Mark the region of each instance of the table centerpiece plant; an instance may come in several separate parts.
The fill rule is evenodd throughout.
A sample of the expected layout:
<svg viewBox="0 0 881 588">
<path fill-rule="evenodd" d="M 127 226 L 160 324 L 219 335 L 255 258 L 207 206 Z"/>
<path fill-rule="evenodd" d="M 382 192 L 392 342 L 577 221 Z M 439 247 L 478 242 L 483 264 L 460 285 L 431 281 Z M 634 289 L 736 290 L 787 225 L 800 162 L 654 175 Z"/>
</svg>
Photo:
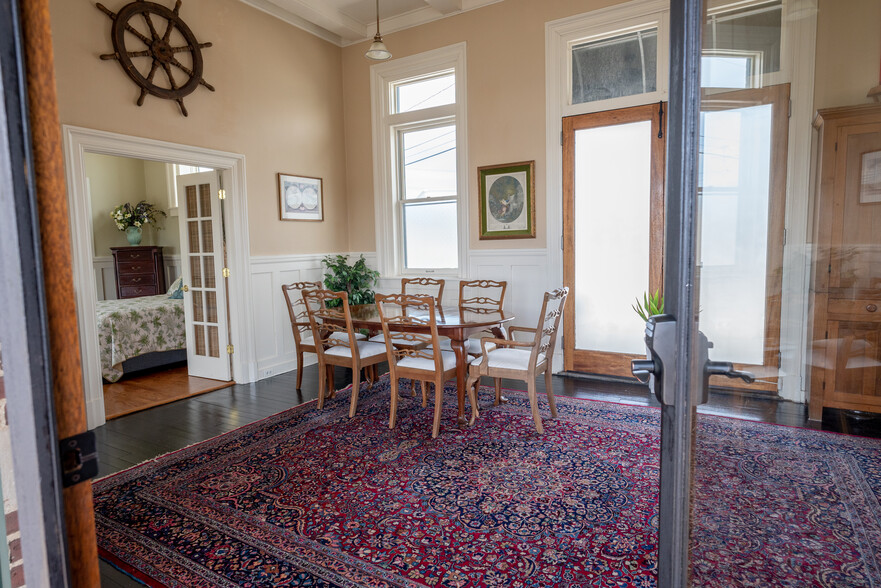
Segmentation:
<svg viewBox="0 0 881 588">
<path fill-rule="evenodd" d="M 157 230 L 162 228 L 156 223 L 159 217 L 167 217 L 166 213 L 155 205 L 144 200 L 134 205 L 128 202 L 117 206 L 111 211 L 110 215 L 119 230 L 126 232 L 126 237 L 130 245 L 135 246 L 140 244 L 142 236 L 142 230 L 145 225 L 152 224 Z"/>
<path fill-rule="evenodd" d="M 324 283 L 327 288 L 334 291 L 345 291 L 348 295 L 349 305 L 371 304 L 375 302 L 375 293 L 373 289 L 379 277 L 379 272 L 369 268 L 363 255 L 353 264 L 349 265 L 347 255 L 327 255 L 322 262 L 327 266 L 328 272 L 325 276 Z M 341 299 L 326 302 L 328 307 L 340 306 L 342 303 Z"/>
</svg>

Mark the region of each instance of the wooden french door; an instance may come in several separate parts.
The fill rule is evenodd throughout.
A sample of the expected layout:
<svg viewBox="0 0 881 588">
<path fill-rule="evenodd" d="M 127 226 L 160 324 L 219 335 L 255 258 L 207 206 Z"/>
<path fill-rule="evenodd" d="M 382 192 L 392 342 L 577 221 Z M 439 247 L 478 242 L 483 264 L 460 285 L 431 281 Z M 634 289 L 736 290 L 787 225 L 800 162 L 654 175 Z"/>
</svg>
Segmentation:
<svg viewBox="0 0 881 588">
<path fill-rule="evenodd" d="M 663 277 L 664 185 L 665 145 L 663 115 L 665 104 L 656 104 L 563 118 L 564 238 L 564 282 L 569 288 L 572 301 L 565 316 L 564 349 L 565 370 L 617 376 L 631 376 L 630 361 L 644 356 L 643 323 L 630 306 L 646 292 L 661 291 Z"/>
<path fill-rule="evenodd" d="M 636 298 L 663 288 L 663 257 L 665 142 L 660 105 L 648 105 L 564 119 L 564 277 L 574 302 L 567 313 L 564 336 L 565 370 L 630 377 L 630 360 L 642 357 L 642 322 L 631 308 Z M 700 180 L 699 193 L 698 292 L 701 305 L 701 328 L 714 344 L 709 358 L 734 363 L 736 369 L 750 371 L 758 377 L 755 383 L 713 377 L 711 384 L 775 392 L 780 362 L 780 325 L 788 131 L 789 84 L 707 94 L 701 102 Z"/>
</svg>

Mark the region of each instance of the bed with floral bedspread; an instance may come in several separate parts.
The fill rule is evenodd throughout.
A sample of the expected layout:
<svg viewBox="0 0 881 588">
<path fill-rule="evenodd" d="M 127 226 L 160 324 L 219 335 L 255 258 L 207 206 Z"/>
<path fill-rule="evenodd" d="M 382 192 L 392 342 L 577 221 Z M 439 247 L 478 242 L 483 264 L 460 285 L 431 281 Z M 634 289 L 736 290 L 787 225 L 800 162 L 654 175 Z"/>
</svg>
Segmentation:
<svg viewBox="0 0 881 588">
<path fill-rule="evenodd" d="M 165 293 L 161 295 L 117 300 L 97 301 L 97 318 L 102 374 L 103 378 L 110 382 L 117 382 L 123 375 L 122 361 L 148 353 L 182 349 L 186 347 L 185 317 L 182 299 L 171 299 Z"/>
</svg>

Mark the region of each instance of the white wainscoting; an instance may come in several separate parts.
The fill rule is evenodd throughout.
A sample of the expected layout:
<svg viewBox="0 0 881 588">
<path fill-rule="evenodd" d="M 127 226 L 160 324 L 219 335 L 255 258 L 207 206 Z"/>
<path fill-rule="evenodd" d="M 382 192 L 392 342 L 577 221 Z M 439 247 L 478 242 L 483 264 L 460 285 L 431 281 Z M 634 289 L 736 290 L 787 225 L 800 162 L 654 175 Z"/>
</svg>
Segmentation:
<svg viewBox="0 0 881 588">
<path fill-rule="evenodd" d="M 252 314 L 256 339 L 257 378 L 262 379 L 296 369 L 296 356 L 289 318 L 281 288 L 282 284 L 300 281 L 322 281 L 324 270 L 321 261 L 326 254 L 251 257 Z M 544 292 L 561 286 L 550 281 L 553 274 L 549 267 L 547 250 L 543 249 L 470 251 L 468 257 L 467 279 L 489 279 L 508 282 L 505 310 L 517 316 L 513 324 L 534 327 L 538 319 L 538 313 Z M 400 291 L 400 278 L 382 278 L 377 285 L 377 293 L 391 293 Z M 458 301 L 458 280 L 449 280 L 443 303 L 454 306 Z M 375 268 L 377 261 L 375 252 L 363 253 L 369 266 Z M 305 365 L 314 364 L 318 359 L 312 354 L 305 354 Z M 554 362 L 555 371 L 562 368 L 561 354 Z M 350 260 L 357 259 L 361 253 L 350 253 Z M 558 354 L 562 348 L 558 340 Z"/>
<path fill-rule="evenodd" d="M 321 261 L 325 254 L 311 254 L 309 255 L 271 256 L 251 257 L 251 288 L 252 318 L 254 325 L 257 369 L 257 379 L 262 379 L 296 369 L 296 355 L 290 320 L 280 285 L 300 281 L 322 281 L 324 272 Z M 317 357 L 313 354 L 305 354 L 305 366 L 317 363 Z"/>
<path fill-rule="evenodd" d="M 116 290 L 116 283 L 114 263 L 112 256 L 95 256 L 93 259 L 93 266 L 97 297 L 98 301 L 107 300 L 113 300 L 117 299 Z M 168 255 L 163 257 L 166 287 L 170 286 L 173 281 L 181 274 L 181 260 L 180 255 Z"/>
</svg>

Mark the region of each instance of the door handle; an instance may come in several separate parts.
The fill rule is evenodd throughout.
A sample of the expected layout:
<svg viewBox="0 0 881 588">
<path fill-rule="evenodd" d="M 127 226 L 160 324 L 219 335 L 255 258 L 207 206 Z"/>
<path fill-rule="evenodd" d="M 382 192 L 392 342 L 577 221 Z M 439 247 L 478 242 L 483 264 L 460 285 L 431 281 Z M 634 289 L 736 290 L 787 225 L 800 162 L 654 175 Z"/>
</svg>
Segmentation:
<svg viewBox="0 0 881 588">
<path fill-rule="evenodd" d="M 188 286 L 183 284 L 182 289 L 184 292 L 188 292 L 189 290 Z"/>
<path fill-rule="evenodd" d="M 707 361 L 705 368 L 706 373 L 708 376 L 719 375 L 734 379 L 735 378 L 740 378 L 746 383 L 750 384 L 755 382 L 755 375 L 749 372 L 735 370 L 733 364 L 730 362 Z"/>
<path fill-rule="evenodd" d="M 644 384 L 648 384 L 652 374 L 659 374 L 655 361 L 648 359 L 644 360 L 631 360 L 631 372 L 637 380 Z"/>
</svg>

